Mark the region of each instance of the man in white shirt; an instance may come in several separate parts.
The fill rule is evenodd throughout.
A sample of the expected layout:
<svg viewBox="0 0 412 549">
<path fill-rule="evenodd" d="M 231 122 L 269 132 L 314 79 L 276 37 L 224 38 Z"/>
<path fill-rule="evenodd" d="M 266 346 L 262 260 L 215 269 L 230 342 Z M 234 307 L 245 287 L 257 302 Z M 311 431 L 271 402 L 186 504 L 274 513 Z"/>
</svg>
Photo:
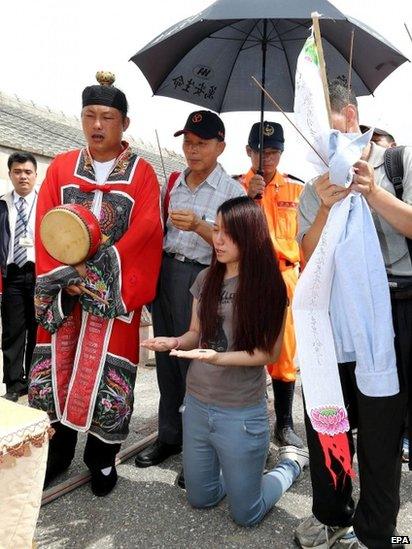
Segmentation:
<svg viewBox="0 0 412 549">
<path fill-rule="evenodd" d="M 35 214 L 37 195 L 35 188 L 37 173 L 37 161 L 31 153 L 17 152 L 11 155 L 8 160 L 9 177 L 15 189 L 0 197 L 0 265 L 2 278 L 0 287 L 2 291 L 1 310 L 2 328 L 3 380 L 6 385 L 6 399 L 16 401 L 23 394 L 27 394 L 27 382 L 36 336 L 36 325 L 34 307 L 35 263 L 34 240 Z"/>
</svg>

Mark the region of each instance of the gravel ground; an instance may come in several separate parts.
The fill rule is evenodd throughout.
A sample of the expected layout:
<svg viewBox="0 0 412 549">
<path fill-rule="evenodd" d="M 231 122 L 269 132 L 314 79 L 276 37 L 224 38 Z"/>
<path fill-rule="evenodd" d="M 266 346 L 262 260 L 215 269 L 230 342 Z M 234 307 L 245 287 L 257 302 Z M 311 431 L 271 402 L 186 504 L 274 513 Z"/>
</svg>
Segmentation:
<svg viewBox="0 0 412 549">
<path fill-rule="evenodd" d="M 119 481 L 115 490 L 106 498 L 95 498 L 86 485 L 47 505 L 41 509 L 35 538 L 40 549 L 69 549 L 196 548 L 200 549 L 273 547 L 282 549 L 295 547 L 293 540 L 293 532 L 300 520 L 311 513 L 311 490 L 308 473 L 293 486 L 259 526 L 247 529 L 236 526 L 229 518 L 225 499 L 215 508 L 208 510 L 197 510 L 190 508 L 185 499 L 185 492 L 174 485 L 175 479 L 180 467 L 180 456 L 176 456 L 156 467 L 141 469 L 135 468 L 133 459 L 118 466 Z M 131 426 L 131 434 L 126 445 L 139 440 L 155 430 L 158 394 L 154 367 L 139 367 L 138 383 L 136 389 L 136 408 Z M 397 528 L 401 534 L 412 535 L 412 512 L 410 475 L 404 465 L 401 492 L 402 505 Z M 297 431 L 304 437 L 302 401 L 298 389 L 295 400 L 295 420 Z M 81 437 L 75 460 L 67 474 L 60 480 L 83 469 L 82 458 L 82 447 L 85 440 Z M 276 463 L 277 448 L 272 444 L 270 462 Z M 272 392 L 269 388 L 269 410 L 273 410 Z"/>
</svg>

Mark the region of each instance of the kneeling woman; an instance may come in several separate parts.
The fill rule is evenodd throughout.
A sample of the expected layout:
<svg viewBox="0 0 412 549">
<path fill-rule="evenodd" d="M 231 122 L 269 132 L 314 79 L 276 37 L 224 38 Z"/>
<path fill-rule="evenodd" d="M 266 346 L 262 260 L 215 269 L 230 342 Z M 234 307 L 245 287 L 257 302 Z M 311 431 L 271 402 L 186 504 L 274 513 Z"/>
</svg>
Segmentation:
<svg viewBox="0 0 412 549">
<path fill-rule="evenodd" d="M 199 274 L 191 290 L 194 297 L 191 324 L 188 332 L 178 337 L 156 337 L 141 344 L 157 352 L 171 350 L 172 355 L 192 360 L 187 377 L 187 386 L 183 412 L 183 460 L 187 497 L 192 506 L 202 508 L 213 507 L 227 494 L 232 518 L 241 525 L 250 526 L 258 523 L 292 484 L 307 463 L 307 453 L 292 447 L 281 448 L 281 460 L 275 469 L 263 475 L 269 444 L 269 424 L 265 397 L 266 381 L 265 364 L 275 362 L 280 351 L 287 303 L 286 290 L 277 263 L 265 219 L 259 207 L 250 198 L 242 197 L 227 201 L 220 206 L 213 231 L 214 254 L 211 266 Z"/>
</svg>

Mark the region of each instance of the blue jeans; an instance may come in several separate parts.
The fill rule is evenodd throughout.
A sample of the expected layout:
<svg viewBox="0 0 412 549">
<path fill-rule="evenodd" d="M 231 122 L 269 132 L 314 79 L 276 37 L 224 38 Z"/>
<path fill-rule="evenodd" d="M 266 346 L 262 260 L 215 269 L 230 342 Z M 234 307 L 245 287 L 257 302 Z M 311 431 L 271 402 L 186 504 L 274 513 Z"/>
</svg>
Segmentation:
<svg viewBox="0 0 412 549">
<path fill-rule="evenodd" d="M 258 404 L 249 407 L 235 408 L 227 408 L 203 403 L 191 395 L 186 395 L 183 408 L 183 460 L 187 497 L 190 504 L 197 508 L 206 508 L 215 506 L 227 494 L 231 516 L 236 523 L 243 526 L 252 526 L 260 522 L 300 474 L 300 467 L 296 462 L 288 459 L 282 461 L 268 474 L 263 475 L 264 468 L 269 446 L 269 427 L 266 403 L 264 399 Z"/>
</svg>

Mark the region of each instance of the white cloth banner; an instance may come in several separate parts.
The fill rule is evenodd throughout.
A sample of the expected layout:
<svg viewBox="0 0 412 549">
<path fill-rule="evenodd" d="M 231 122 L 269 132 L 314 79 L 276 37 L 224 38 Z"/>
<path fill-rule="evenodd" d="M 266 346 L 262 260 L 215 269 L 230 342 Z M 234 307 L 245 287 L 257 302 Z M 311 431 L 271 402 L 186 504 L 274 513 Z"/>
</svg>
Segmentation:
<svg viewBox="0 0 412 549">
<path fill-rule="evenodd" d="M 389 292 L 385 268 L 376 232 L 368 205 L 362 196 L 351 194 L 332 207 L 318 244 L 298 281 L 293 302 L 293 313 L 302 383 L 308 413 L 315 431 L 325 434 L 334 435 L 349 429 L 337 366 L 338 362 L 357 361 L 356 374 L 357 384 L 362 393 L 369 396 L 389 396 L 399 392 Z"/>
<path fill-rule="evenodd" d="M 345 228 L 350 208 L 350 197 L 332 207 L 328 222 L 325 226 L 317 246 L 299 279 L 295 292 L 292 306 L 297 344 L 297 350 L 303 389 L 308 413 L 315 431 L 331 435 L 349 430 L 349 425 L 345 408 L 338 370 L 331 323 L 329 316 L 329 303 L 334 274 L 334 252 Z"/>
<path fill-rule="evenodd" d="M 294 114 L 296 124 L 306 138 L 324 160 L 323 162 L 312 149 L 308 147 L 307 161 L 311 163 L 319 174 L 328 172 L 329 146 L 329 121 L 324 96 L 324 91 L 319 69 L 319 59 L 314 37 L 312 32 L 311 36 L 307 39 L 297 61 L 295 84 Z"/>
<path fill-rule="evenodd" d="M 356 372 L 359 388 L 371 397 L 395 394 L 399 389 L 396 371 L 390 302 L 386 273 L 377 235 L 368 205 L 362 196 L 351 194 L 332 207 L 319 241 L 298 282 L 292 305 L 302 383 L 308 414 L 315 430 L 323 435 L 338 436 L 349 429 L 337 364 L 349 358 L 358 363 Z M 331 183 L 348 187 L 353 179 L 353 164 L 360 159 L 362 152 L 369 142 L 372 130 L 365 134 L 343 134 L 336 130 L 330 130 L 319 67 L 319 61 L 313 34 L 306 42 L 298 60 L 296 76 L 295 117 L 298 127 L 328 164 L 328 169 L 312 150 L 307 157 L 320 175 L 328 170 Z"/>
</svg>

